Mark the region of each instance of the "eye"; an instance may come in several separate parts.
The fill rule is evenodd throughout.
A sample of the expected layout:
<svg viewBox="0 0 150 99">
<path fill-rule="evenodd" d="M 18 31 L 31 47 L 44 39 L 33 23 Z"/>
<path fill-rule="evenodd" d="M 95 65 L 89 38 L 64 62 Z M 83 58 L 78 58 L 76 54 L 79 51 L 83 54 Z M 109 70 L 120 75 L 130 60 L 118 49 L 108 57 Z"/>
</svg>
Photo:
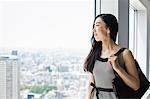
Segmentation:
<svg viewBox="0 0 150 99">
<path fill-rule="evenodd" d="M 101 26 L 98 24 L 94 25 L 97 26 Z"/>
</svg>

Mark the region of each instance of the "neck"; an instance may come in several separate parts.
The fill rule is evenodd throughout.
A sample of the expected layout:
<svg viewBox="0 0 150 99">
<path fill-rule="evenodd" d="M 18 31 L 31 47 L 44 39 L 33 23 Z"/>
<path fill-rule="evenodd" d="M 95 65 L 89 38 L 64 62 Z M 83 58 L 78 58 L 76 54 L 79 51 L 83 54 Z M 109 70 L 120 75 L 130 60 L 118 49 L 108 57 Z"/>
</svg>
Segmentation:
<svg viewBox="0 0 150 99">
<path fill-rule="evenodd" d="M 110 39 L 108 40 L 102 41 L 102 52 L 109 52 L 115 49 L 116 43 L 114 43 L 114 41 Z"/>
</svg>

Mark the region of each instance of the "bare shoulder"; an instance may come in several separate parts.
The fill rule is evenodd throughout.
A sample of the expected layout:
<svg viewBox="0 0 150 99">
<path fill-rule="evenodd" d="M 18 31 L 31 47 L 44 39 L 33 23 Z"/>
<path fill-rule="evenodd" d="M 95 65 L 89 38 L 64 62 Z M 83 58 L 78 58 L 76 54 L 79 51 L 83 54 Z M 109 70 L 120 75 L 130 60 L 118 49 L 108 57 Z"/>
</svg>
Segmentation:
<svg viewBox="0 0 150 99">
<path fill-rule="evenodd" d="M 123 57 L 125 58 L 129 57 L 133 57 L 132 53 L 129 49 L 125 49 L 123 52 Z"/>
<path fill-rule="evenodd" d="M 128 54 L 131 52 L 130 50 L 126 48 L 123 52 L 125 54 L 123 55 Z"/>
<path fill-rule="evenodd" d="M 123 58 L 125 62 L 130 62 L 134 63 L 134 57 L 132 53 L 129 49 L 125 49 L 123 52 Z"/>
</svg>

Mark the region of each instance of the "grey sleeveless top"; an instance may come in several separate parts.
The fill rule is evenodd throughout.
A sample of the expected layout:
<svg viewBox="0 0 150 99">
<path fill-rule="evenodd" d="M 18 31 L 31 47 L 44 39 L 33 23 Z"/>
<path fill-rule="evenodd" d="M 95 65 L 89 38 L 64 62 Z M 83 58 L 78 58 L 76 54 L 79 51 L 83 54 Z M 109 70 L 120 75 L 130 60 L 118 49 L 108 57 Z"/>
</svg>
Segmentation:
<svg viewBox="0 0 150 99">
<path fill-rule="evenodd" d="M 113 72 L 112 66 L 111 66 L 109 62 L 104 62 L 97 60 L 96 59 L 93 71 L 93 74 L 95 79 L 95 83 L 96 87 L 108 88 L 112 88 L 112 80 L 115 76 Z"/>
<path fill-rule="evenodd" d="M 96 60 L 94 66 L 93 70 L 93 74 L 95 81 L 95 85 L 96 87 L 109 88 L 113 88 L 112 85 L 112 81 L 115 76 L 113 70 L 113 68 L 110 64 L 106 59 L 100 58 L 100 60 Z M 99 99 L 117 99 L 117 98 L 114 92 L 106 92 L 100 91 L 99 94 Z M 121 66 L 122 64 L 120 63 L 124 63 L 122 61 L 122 55 L 121 53 L 118 57 L 118 61 Z M 96 92 L 94 92 L 94 96 L 93 99 L 97 99 L 96 96 Z"/>
</svg>

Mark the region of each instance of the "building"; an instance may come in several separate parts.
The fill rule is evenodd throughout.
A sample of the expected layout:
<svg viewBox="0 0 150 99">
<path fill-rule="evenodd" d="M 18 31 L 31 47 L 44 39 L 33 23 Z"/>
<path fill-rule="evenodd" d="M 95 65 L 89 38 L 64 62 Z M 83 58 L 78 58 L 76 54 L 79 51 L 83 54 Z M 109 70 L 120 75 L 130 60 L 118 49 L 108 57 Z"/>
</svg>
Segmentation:
<svg viewBox="0 0 150 99">
<path fill-rule="evenodd" d="M 0 57 L 0 99 L 19 99 L 19 73 L 18 60 L 17 56 L 11 55 L 8 56 L 8 55 L 3 56 L 5 55 L 1 56 Z"/>
</svg>

